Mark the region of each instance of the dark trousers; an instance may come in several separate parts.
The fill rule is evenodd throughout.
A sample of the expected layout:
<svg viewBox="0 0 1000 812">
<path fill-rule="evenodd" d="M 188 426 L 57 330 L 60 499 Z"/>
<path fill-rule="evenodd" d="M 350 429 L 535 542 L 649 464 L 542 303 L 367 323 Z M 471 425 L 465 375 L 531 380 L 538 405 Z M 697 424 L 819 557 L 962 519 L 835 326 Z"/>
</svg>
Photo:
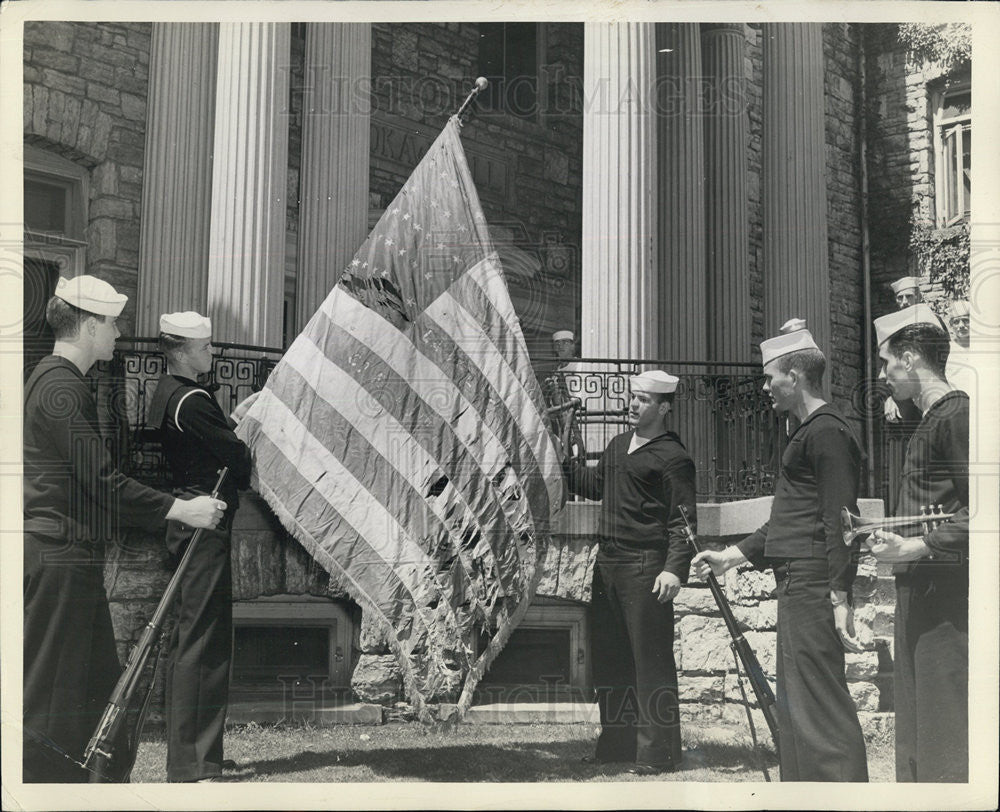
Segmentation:
<svg viewBox="0 0 1000 812">
<path fill-rule="evenodd" d="M 966 570 L 958 576 L 932 580 L 909 575 L 899 575 L 896 580 L 897 598 L 894 633 L 894 688 L 896 755 L 896 777 L 898 782 L 968 782 L 968 583 Z"/>
<path fill-rule="evenodd" d="M 844 649 L 835 628 L 829 585 L 828 566 L 825 559 L 793 559 L 775 570 L 777 585 L 777 685 L 776 710 L 780 733 L 780 772 L 782 781 L 864 782 L 868 780 L 865 745 L 855 705 L 846 685 Z"/>
<path fill-rule="evenodd" d="M 170 639 L 166 668 L 166 719 L 168 744 L 167 777 L 170 782 L 193 781 L 222 774 L 223 737 L 228 698 L 232 640 L 232 579 L 230 555 L 231 513 L 225 517 L 222 529 L 203 531 L 179 591 L 177 602 L 177 620 Z M 170 522 L 167 539 L 168 550 L 177 555 L 181 555 L 194 531 Z"/>
<path fill-rule="evenodd" d="M 103 554 L 29 535 L 24 535 L 23 706 L 23 782 L 87 782 L 89 774 L 72 762 L 81 758 L 113 690 L 121 670 L 103 580 Z"/>
<path fill-rule="evenodd" d="M 595 569 L 591 610 L 593 674 L 601 718 L 601 731 L 596 750 L 597 758 L 606 761 L 629 761 L 662 766 L 678 766 L 681 761 L 681 744 L 677 676 L 673 652 L 674 630 L 673 603 L 660 604 L 652 592 L 654 580 L 663 567 L 665 552 L 632 549 L 602 539 Z"/>
</svg>

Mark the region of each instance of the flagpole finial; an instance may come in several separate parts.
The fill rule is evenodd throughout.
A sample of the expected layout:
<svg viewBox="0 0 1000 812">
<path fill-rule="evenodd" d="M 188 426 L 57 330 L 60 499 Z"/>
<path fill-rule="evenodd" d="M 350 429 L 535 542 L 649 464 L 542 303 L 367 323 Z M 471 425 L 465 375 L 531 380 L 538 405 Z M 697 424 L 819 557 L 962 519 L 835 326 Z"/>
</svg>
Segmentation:
<svg viewBox="0 0 1000 812">
<path fill-rule="evenodd" d="M 486 89 L 489 85 L 488 80 L 484 77 L 480 76 L 476 80 L 473 88 L 457 112 L 456 115 L 460 125 L 462 122 L 461 117 L 470 105 L 472 101 L 478 94 Z"/>
</svg>

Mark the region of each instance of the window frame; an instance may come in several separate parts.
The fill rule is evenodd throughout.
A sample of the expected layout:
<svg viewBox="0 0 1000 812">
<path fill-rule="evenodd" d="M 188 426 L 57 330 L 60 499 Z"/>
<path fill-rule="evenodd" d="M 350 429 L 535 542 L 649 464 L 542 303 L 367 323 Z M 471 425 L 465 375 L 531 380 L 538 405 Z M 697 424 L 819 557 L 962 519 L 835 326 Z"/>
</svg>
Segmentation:
<svg viewBox="0 0 1000 812">
<path fill-rule="evenodd" d="M 544 122 L 544 113 L 548 108 L 548 98 L 549 92 L 546 60 L 547 47 L 546 24 L 539 22 L 533 22 L 535 29 L 535 91 L 534 108 L 532 112 L 524 114 L 512 111 L 507 104 L 507 88 L 506 75 L 503 83 L 499 86 L 501 94 L 501 103 L 498 107 L 482 108 L 487 113 L 540 124 Z M 492 23 L 503 27 L 504 41 L 502 47 L 503 60 L 505 65 L 507 60 L 506 29 L 508 22 Z M 477 52 L 477 70 L 483 75 L 488 75 L 479 63 L 479 56 Z M 482 36 L 482 27 L 478 31 Z"/>
<path fill-rule="evenodd" d="M 965 78 L 947 82 L 931 91 L 931 105 L 935 206 L 935 220 L 938 228 L 945 228 L 956 225 L 969 219 L 972 199 L 968 199 L 960 212 L 952 213 L 949 199 L 952 192 L 951 184 L 956 178 L 961 179 L 964 169 L 961 163 L 964 154 L 961 142 L 965 130 L 971 135 L 973 117 L 971 95 L 972 88 L 970 79 Z M 970 93 L 970 108 L 968 113 L 957 116 L 944 117 L 943 112 L 949 97 L 964 93 Z M 947 167 L 949 142 L 953 138 L 958 140 L 958 148 L 954 152 L 955 167 Z"/>
<path fill-rule="evenodd" d="M 84 238 L 88 222 L 89 172 L 87 168 L 59 155 L 25 143 L 24 150 L 22 189 L 25 181 L 34 180 L 63 188 L 66 195 L 66 227 L 63 233 L 47 232 L 31 230 L 24 223 L 24 256 L 56 264 L 61 275 L 71 277 L 85 273 L 87 244 Z"/>
</svg>

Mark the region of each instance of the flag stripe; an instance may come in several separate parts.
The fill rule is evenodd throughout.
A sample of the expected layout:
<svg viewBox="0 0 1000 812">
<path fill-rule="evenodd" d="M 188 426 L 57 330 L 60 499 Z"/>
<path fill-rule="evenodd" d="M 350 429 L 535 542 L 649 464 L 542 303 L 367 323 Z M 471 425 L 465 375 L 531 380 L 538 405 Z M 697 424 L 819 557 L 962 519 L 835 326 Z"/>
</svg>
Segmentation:
<svg viewBox="0 0 1000 812">
<path fill-rule="evenodd" d="M 381 616 L 394 625 L 408 615 L 415 619 L 410 593 L 393 568 L 372 552 L 365 541 L 298 471 L 298 467 L 271 442 L 256 419 L 248 416 L 240 424 L 253 441 L 255 462 L 258 466 L 283 464 L 283 476 L 270 487 L 289 520 L 296 525 L 296 535 L 313 558 L 336 577 L 347 577 L 355 587 L 351 594 L 364 594 L 377 603 Z M 338 543 L 336 557 L 321 541 L 332 527 L 336 528 Z M 351 566 L 343 567 L 343 562 L 350 562 Z"/>
<path fill-rule="evenodd" d="M 374 311 L 366 307 L 344 291 L 336 288 L 320 308 L 330 321 L 340 326 L 371 351 L 382 358 L 395 373 L 408 382 L 425 403 L 433 407 L 440 416 L 454 426 L 457 435 L 481 462 L 488 476 L 495 476 L 509 461 L 509 456 L 499 438 L 491 431 L 484 432 L 475 409 L 455 383 L 413 343 L 405 333 L 396 330 Z"/>
<path fill-rule="evenodd" d="M 480 320 L 475 317 L 455 298 L 448 293 L 429 306 L 425 312 L 442 328 L 467 357 L 474 359 L 483 376 L 491 381 L 501 397 L 501 403 L 507 406 L 520 434 L 528 445 L 538 470 L 542 472 L 561 470 L 561 464 L 548 434 L 539 408 L 505 357 L 498 351 L 489 334 L 483 331 Z M 549 504 L 559 504 L 562 494 L 562 483 L 551 476 L 544 480 L 549 492 Z M 546 522 L 549 518 L 547 504 L 541 519 Z M 486 314 L 494 310 L 489 305 Z"/>
<path fill-rule="evenodd" d="M 463 346 L 455 342 L 455 314 L 464 324 L 460 329 L 470 328 L 475 322 L 453 299 L 450 304 L 428 310 L 415 325 L 425 339 L 428 356 L 442 364 L 450 362 L 456 366 L 456 373 L 464 382 L 465 386 L 485 394 L 479 401 L 482 405 L 479 418 L 501 437 L 510 455 L 511 463 L 523 481 L 538 485 L 529 489 L 532 512 L 536 522 L 549 522 L 552 499 L 562 500 L 561 480 L 552 478 L 551 472 L 557 470 L 550 465 L 548 478 L 537 459 L 544 451 L 536 452 L 533 443 L 542 449 L 551 442 L 527 424 L 534 409 L 521 386 L 505 367 L 499 363 L 494 349 L 487 350 L 480 345 Z"/>
<path fill-rule="evenodd" d="M 440 599 L 435 586 L 436 564 L 378 499 L 361 499 L 360 495 L 369 492 L 363 483 L 356 479 L 330 451 L 322 446 L 280 399 L 269 388 L 265 388 L 258 399 L 261 431 L 287 459 L 296 459 L 296 466 L 302 475 L 337 512 L 352 529 L 380 559 L 393 567 L 412 597 L 414 606 L 425 626 L 435 625 L 427 613 L 435 614 L 438 624 L 453 629 L 458 625 L 452 607 Z M 280 426 L 280 430 L 272 431 L 271 426 Z"/>
<path fill-rule="evenodd" d="M 510 361 L 512 368 L 534 401 L 538 410 L 544 414 L 544 400 L 540 385 L 535 375 L 518 318 L 508 295 L 498 254 L 493 251 L 486 261 L 479 263 L 457 281 L 450 290 L 469 311 L 483 316 L 483 330 L 494 338 L 495 347 Z"/>
<path fill-rule="evenodd" d="M 516 562 L 517 550 L 509 544 L 509 538 L 530 528 L 531 519 L 526 500 L 521 497 L 516 503 L 504 504 L 505 495 L 491 482 L 496 471 L 486 469 L 456 434 L 451 423 L 416 394 L 413 381 L 405 381 L 376 353 L 321 312 L 312 335 L 322 334 L 324 346 L 336 347 L 336 354 L 349 359 L 352 369 L 364 370 L 360 384 L 391 417 L 413 435 L 414 440 L 430 452 L 435 452 L 440 466 L 479 517 L 483 534 L 473 551 L 481 544 L 489 545 L 500 571 L 497 575 L 504 590 L 514 589 L 521 579 Z M 448 401 L 450 393 L 437 391 L 433 394 L 438 402 Z M 296 353 L 289 353 L 290 363 L 301 351 L 297 343 Z M 375 421 L 376 415 L 371 413 L 368 420 Z"/>
<path fill-rule="evenodd" d="M 508 470 L 516 471 L 519 480 L 530 487 L 525 488 L 534 528 L 538 521 L 547 522 L 550 515 L 550 505 L 546 484 L 526 438 L 522 435 L 512 413 L 502 398 L 502 393 L 495 388 L 494 380 L 485 376 L 476 360 L 467 357 L 462 349 L 453 342 L 451 336 L 438 323 L 425 313 L 415 325 L 424 337 L 427 355 L 443 364 L 451 362 L 455 365 L 455 376 L 463 381 L 463 387 L 480 392 L 479 409 L 476 416 L 484 430 L 490 429 L 497 434 L 507 449 L 509 462 Z"/>
<path fill-rule="evenodd" d="M 386 382 L 381 392 L 373 394 L 311 342 L 304 342 L 299 351 L 289 359 L 289 367 L 298 374 L 300 381 L 284 380 L 280 395 L 286 403 L 300 402 L 306 388 L 317 396 L 311 425 L 323 428 L 323 434 L 313 433 L 322 444 L 331 449 L 350 467 L 352 462 L 370 471 L 375 454 L 396 472 L 401 481 L 390 489 L 389 496 L 401 504 L 389 506 L 394 514 L 406 517 L 407 526 L 420 528 L 416 535 L 425 539 L 441 533 L 459 558 L 480 601 L 487 602 L 482 576 L 484 567 L 492 579 L 510 581 L 511 572 L 504 573 L 497 565 L 492 548 L 486 540 L 489 532 L 477 518 L 477 512 L 456 486 L 457 477 L 445 475 L 445 470 L 420 444 L 412 431 L 394 418 L 393 410 L 407 411 L 408 403 L 398 396 L 413 392 L 401 382 Z M 382 422 L 382 430 L 364 435 L 365 429 L 376 415 Z M 507 521 L 495 502 L 494 513 L 487 519 L 499 519 L 502 533 Z M 480 542 L 471 550 L 463 540 L 479 538 Z M 435 485 L 447 481 L 434 496 L 426 495 Z M 376 373 L 365 377 L 368 382 L 382 380 Z M 346 438 L 337 447 L 327 438 Z"/>
<path fill-rule="evenodd" d="M 486 481 L 493 487 L 506 480 L 505 474 L 512 466 L 516 470 L 515 461 L 472 402 L 436 364 L 411 343 L 406 334 L 395 330 L 376 313 L 365 307 L 348 294 L 335 288 L 321 307 L 329 319 L 341 326 L 374 353 L 380 356 L 395 373 L 407 381 L 425 403 L 432 407 L 442 419 L 449 422 L 458 438 L 480 462 Z M 521 527 L 526 521 L 532 537 L 535 532 L 534 521 L 527 495 L 520 488 L 503 487 L 499 500 L 513 528 Z M 520 543 L 520 532 L 513 536 Z M 503 406 L 494 404 L 495 409 Z"/>
</svg>

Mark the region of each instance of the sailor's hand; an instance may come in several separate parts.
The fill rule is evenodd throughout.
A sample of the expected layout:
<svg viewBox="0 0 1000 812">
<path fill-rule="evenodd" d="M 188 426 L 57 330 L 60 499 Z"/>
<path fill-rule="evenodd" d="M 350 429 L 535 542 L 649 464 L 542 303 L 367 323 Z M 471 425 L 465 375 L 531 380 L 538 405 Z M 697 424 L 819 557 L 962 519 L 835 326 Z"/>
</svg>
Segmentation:
<svg viewBox="0 0 1000 812">
<path fill-rule="evenodd" d="M 831 600 L 833 607 L 835 626 L 838 635 L 845 650 L 855 653 L 861 653 L 863 649 L 856 635 L 853 608 L 848 604 L 846 592 L 831 592 Z"/>
<path fill-rule="evenodd" d="M 231 414 L 231 418 L 238 424 L 243 418 L 256 400 L 260 395 L 259 391 L 251 394 L 237 405 Z"/>
<path fill-rule="evenodd" d="M 226 502 L 220 499 L 205 495 L 201 495 L 188 500 L 176 499 L 166 517 L 169 520 L 178 521 L 191 527 L 198 528 L 214 529 L 221 520 L 227 506 Z"/>
<path fill-rule="evenodd" d="M 651 592 L 656 594 L 658 602 L 665 603 L 674 599 L 680 590 L 681 584 L 680 579 L 673 573 L 666 571 L 661 571 L 656 578 Z"/>
<path fill-rule="evenodd" d="M 717 576 L 721 576 L 731 565 L 728 560 L 727 550 L 703 550 L 692 559 L 691 566 L 697 577 L 702 580 L 707 580 L 709 573 L 713 573 Z"/>
<path fill-rule="evenodd" d="M 898 405 L 893 398 L 890 396 L 885 399 L 883 411 L 885 420 L 892 423 L 900 422 L 901 418 L 901 414 Z"/>
<path fill-rule="evenodd" d="M 879 561 L 890 563 L 904 563 L 920 559 L 928 556 L 932 553 L 921 537 L 904 537 L 882 529 L 873 532 L 865 541 L 872 555 Z"/>
</svg>

